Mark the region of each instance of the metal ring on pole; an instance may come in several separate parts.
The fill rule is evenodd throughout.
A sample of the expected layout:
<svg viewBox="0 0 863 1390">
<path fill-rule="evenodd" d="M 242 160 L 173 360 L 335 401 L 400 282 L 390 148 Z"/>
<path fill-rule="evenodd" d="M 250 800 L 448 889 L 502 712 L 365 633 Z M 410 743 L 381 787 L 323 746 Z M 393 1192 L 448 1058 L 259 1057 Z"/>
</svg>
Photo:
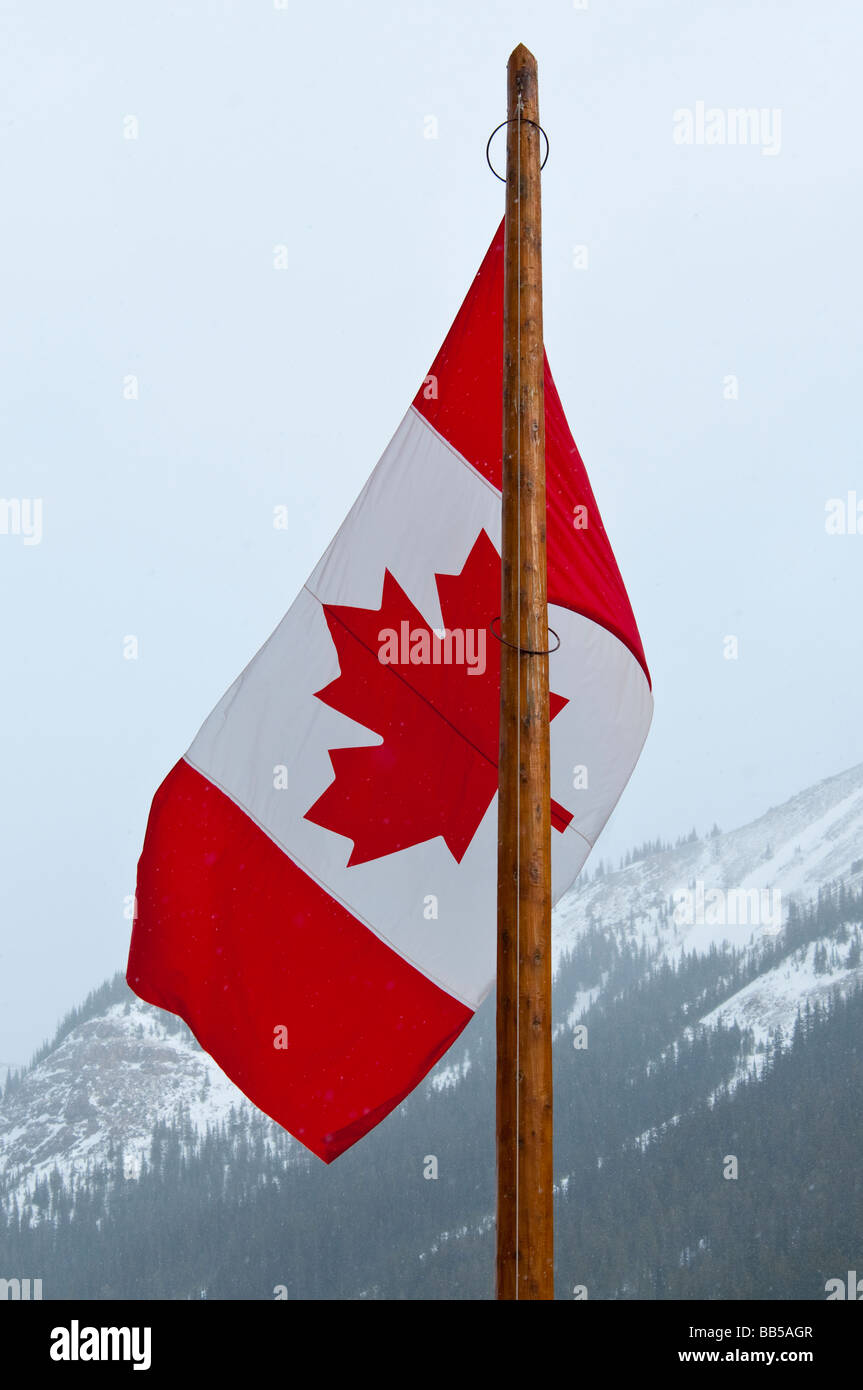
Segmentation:
<svg viewBox="0 0 863 1390">
<path fill-rule="evenodd" d="M 488 165 L 495 177 L 506 183 L 506 177 L 497 173 L 490 160 L 490 145 L 495 134 L 504 126 L 516 120 L 522 120 L 538 129 L 546 142 L 546 151 L 545 156 L 540 165 L 540 171 L 544 168 L 547 161 L 550 147 L 547 135 L 543 128 L 538 123 L 523 117 L 513 117 L 501 122 L 492 132 L 487 143 L 486 152 L 486 157 Z"/>
<path fill-rule="evenodd" d="M 499 632 L 495 631 L 494 624 L 500 622 L 500 615 L 497 615 L 488 626 L 495 639 L 522 654 L 529 655 L 550 655 L 557 651 L 562 643 L 558 633 L 549 627 L 548 631 L 557 639 L 557 644 L 554 648 L 544 649 L 526 649 L 508 641 Z"/>
</svg>

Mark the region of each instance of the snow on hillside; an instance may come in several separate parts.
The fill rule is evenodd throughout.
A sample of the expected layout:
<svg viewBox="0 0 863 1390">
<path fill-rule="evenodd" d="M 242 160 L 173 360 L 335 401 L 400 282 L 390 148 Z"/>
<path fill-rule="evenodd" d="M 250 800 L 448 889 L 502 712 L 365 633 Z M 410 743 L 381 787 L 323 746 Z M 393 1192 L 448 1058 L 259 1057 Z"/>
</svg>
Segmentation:
<svg viewBox="0 0 863 1390">
<path fill-rule="evenodd" d="M 837 963 L 818 974 L 815 958 L 820 942 L 814 941 L 789 956 L 778 966 L 755 979 L 724 1003 L 705 1015 L 699 1022 L 706 1027 L 737 1025 L 752 1030 L 756 1047 L 762 1047 L 774 1039 L 780 1029 L 786 1040 L 790 1038 L 800 1008 L 827 1003 L 837 989 L 843 993 L 863 981 L 863 965 L 848 965 L 854 942 L 854 937 L 837 950 Z M 856 928 L 857 943 L 863 939 L 863 927 Z"/>
<path fill-rule="evenodd" d="M 137 999 L 113 1005 L 97 1017 L 76 1026 L 44 1060 L 24 1075 L 20 1085 L 0 1105 L 0 1175 L 24 1192 L 56 1166 L 65 1177 L 107 1157 L 112 1145 L 123 1144 L 127 1175 L 136 1172 L 150 1145 L 154 1128 L 159 1122 L 175 1119 L 182 1104 L 194 1128 L 200 1131 L 227 1118 L 232 1106 L 251 1115 L 252 1106 L 215 1063 L 185 1032 L 171 1032 L 163 1026 L 157 1011 Z"/>
<path fill-rule="evenodd" d="M 686 950 L 707 951 L 713 942 L 742 947 L 755 944 L 763 933 L 775 930 L 771 911 L 779 892 L 783 921 L 789 900 L 814 898 L 821 886 L 841 877 L 850 887 L 863 883 L 863 764 L 809 788 L 740 829 L 697 840 L 637 862 L 624 869 L 577 884 L 555 909 L 553 924 L 555 965 L 594 919 L 609 925 L 633 923 L 633 934 L 654 940 L 657 932 L 671 958 Z M 702 897 L 712 892 L 722 895 L 714 912 L 692 913 L 693 920 L 660 922 L 660 909 L 675 902 L 675 895 L 688 890 L 696 894 L 700 883 Z M 722 911 L 722 904 L 742 904 L 742 894 L 749 894 L 749 912 Z M 761 903 L 753 915 L 751 890 L 756 890 Z"/>
<path fill-rule="evenodd" d="M 779 935 L 791 900 L 809 901 L 823 885 L 839 880 L 857 888 L 863 880 L 863 764 L 809 788 L 741 829 L 693 841 L 576 885 L 557 907 L 553 923 L 555 964 L 593 922 L 620 929 L 673 961 L 684 951 L 706 952 L 715 941 L 756 952 L 767 937 Z M 766 1047 L 780 1035 L 789 1041 L 799 1009 L 828 1001 L 835 990 L 843 992 L 863 980 L 863 966 L 851 964 L 854 933 L 829 967 L 816 972 L 815 955 L 819 947 L 834 945 L 826 939 L 815 941 L 757 977 L 717 1008 L 699 1017 L 696 1013 L 688 1029 L 736 1024 L 753 1032 L 753 1049 L 726 1083 L 730 1090 L 753 1069 L 761 1071 Z M 575 1026 L 602 991 L 582 990 L 572 1002 L 565 1024 L 558 1025 L 558 1033 Z M 641 1144 L 654 1140 L 665 1126 L 659 1126 L 638 1137 Z"/>
</svg>

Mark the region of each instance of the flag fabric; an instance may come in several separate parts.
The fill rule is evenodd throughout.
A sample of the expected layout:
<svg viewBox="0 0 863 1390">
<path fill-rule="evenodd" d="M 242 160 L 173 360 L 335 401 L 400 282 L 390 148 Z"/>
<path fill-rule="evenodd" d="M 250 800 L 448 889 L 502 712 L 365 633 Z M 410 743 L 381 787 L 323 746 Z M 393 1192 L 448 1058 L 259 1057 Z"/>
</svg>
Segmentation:
<svg viewBox="0 0 863 1390">
<path fill-rule="evenodd" d="M 504 226 L 502 222 L 434 364 L 354 506 L 305 586 L 270 638 L 226 693 L 154 796 L 140 863 L 127 980 L 141 999 L 182 1016 L 205 1049 L 252 1102 L 328 1163 L 362 1137 L 406 1096 L 453 1043 L 493 985 L 496 965 L 496 816 L 500 647 L 491 629 L 500 613 Z M 561 640 L 550 661 L 553 897 L 557 901 L 574 880 L 635 766 L 653 711 L 649 676 L 632 609 L 546 361 L 545 380 L 549 623 Z"/>
</svg>

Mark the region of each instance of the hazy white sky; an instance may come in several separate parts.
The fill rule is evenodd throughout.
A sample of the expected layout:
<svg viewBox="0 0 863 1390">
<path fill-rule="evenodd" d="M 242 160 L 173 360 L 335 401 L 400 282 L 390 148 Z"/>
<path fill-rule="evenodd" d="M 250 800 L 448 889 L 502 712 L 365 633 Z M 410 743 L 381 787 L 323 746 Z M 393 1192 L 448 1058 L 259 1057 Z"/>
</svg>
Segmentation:
<svg viewBox="0 0 863 1390">
<path fill-rule="evenodd" d="M 520 40 L 539 58 L 541 115 L 552 144 L 543 184 L 546 347 L 630 594 L 655 682 L 656 714 L 644 756 L 596 854 L 613 858 L 644 838 L 743 822 L 807 784 L 862 760 L 860 607 L 863 535 L 827 535 L 825 502 L 863 488 L 860 442 L 861 12 L 856 4 L 696 0 L 494 3 L 300 3 L 269 0 L 5 4 L 0 13 L 3 332 L 0 496 L 43 499 L 42 542 L 0 534 L 3 651 L 0 1062 L 23 1062 L 65 1009 L 125 961 L 130 925 L 124 917 L 152 794 L 210 710 L 289 605 L 389 440 L 442 340 L 503 212 L 503 190 L 484 166 L 485 139 L 505 114 L 505 59 Z M 706 109 L 758 108 L 757 144 L 674 142 L 701 101 Z M 275 505 L 289 507 L 288 532 L 272 527 Z M 138 638 L 138 660 L 124 660 L 125 637 Z M 128 375 L 139 379 L 139 399 L 123 399 Z M 724 659 L 727 635 L 739 641 L 738 659 Z M 278 245 L 287 247 L 287 270 L 273 268 Z"/>
</svg>

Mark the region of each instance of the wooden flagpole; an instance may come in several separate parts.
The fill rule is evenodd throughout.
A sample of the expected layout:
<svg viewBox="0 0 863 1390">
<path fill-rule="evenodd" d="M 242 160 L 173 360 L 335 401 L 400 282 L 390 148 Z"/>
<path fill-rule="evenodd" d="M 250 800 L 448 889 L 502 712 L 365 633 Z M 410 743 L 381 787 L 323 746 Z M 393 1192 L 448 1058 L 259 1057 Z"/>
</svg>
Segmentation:
<svg viewBox="0 0 863 1390">
<path fill-rule="evenodd" d="M 508 103 L 504 299 L 501 662 L 498 861 L 497 1064 L 497 1299 L 553 1299 L 553 1127 L 552 1123 L 550 794 L 544 387 L 541 257 L 540 159 L 537 63 L 531 52 L 519 44 L 508 61 Z"/>
</svg>

